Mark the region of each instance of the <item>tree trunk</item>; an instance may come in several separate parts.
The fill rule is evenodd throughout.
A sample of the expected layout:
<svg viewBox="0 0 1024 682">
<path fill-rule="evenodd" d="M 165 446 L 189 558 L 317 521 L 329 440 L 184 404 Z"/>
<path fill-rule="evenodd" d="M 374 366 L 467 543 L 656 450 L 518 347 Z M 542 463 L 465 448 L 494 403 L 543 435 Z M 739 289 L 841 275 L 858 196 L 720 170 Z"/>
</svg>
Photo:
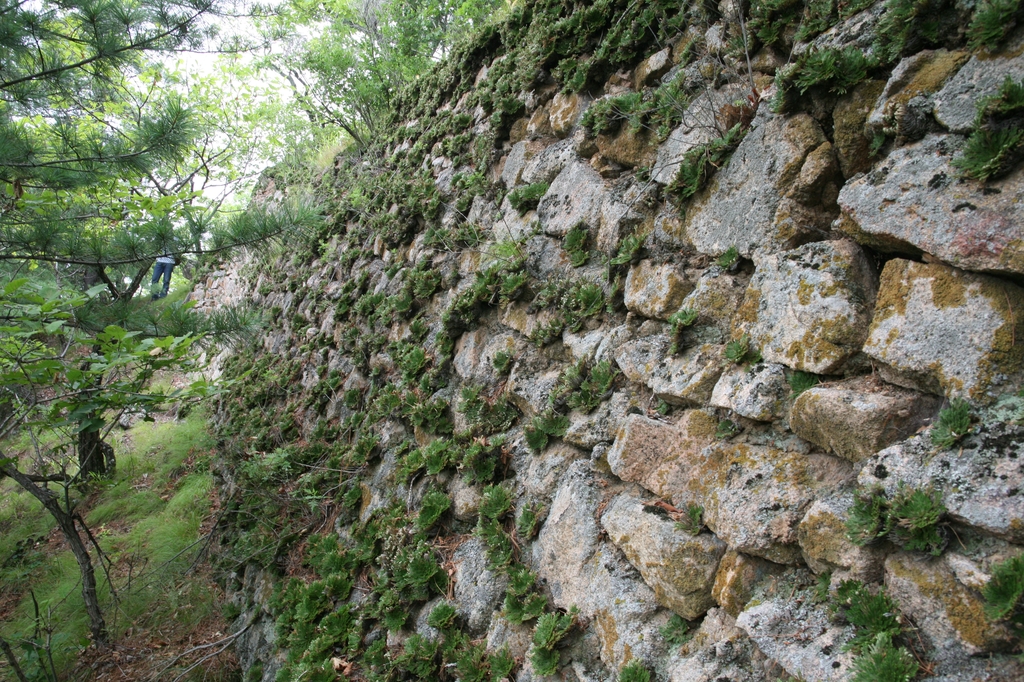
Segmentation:
<svg viewBox="0 0 1024 682">
<path fill-rule="evenodd" d="M 72 514 L 62 508 L 55 493 L 34 483 L 28 476 L 10 465 L 0 467 L 2 472 L 13 479 L 16 483 L 35 497 L 56 520 L 79 565 L 82 581 L 82 594 L 94 643 L 101 645 L 107 644 L 107 632 L 104 618 L 99 605 L 94 568 L 87 547 L 78 531 Z"/>
<path fill-rule="evenodd" d="M 79 468 L 79 476 L 83 481 L 96 476 L 103 477 L 110 473 L 107 468 L 107 459 L 104 452 L 104 446 L 109 447 L 102 439 L 99 430 L 87 430 L 79 432 L 77 445 Z"/>
</svg>

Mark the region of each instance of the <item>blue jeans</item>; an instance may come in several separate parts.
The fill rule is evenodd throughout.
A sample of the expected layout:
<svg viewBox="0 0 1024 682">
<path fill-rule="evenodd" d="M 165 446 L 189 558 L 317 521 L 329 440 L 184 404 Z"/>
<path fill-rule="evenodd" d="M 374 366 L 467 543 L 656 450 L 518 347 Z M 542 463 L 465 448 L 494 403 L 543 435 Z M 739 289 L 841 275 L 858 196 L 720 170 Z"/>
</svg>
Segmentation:
<svg viewBox="0 0 1024 682">
<path fill-rule="evenodd" d="M 160 293 L 154 292 L 152 295 L 153 300 L 166 296 L 168 292 L 172 273 L 174 267 L 174 263 L 168 263 L 156 262 L 154 268 L 151 285 L 155 287 L 163 274 L 163 287 Z"/>
</svg>

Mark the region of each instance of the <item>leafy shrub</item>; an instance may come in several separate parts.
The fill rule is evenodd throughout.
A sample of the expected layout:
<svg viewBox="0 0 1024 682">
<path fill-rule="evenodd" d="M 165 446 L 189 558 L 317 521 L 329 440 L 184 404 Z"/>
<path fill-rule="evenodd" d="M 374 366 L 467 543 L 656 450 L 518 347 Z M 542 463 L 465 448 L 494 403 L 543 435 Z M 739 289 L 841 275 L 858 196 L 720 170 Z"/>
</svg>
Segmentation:
<svg viewBox="0 0 1024 682">
<path fill-rule="evenodd" d="M 739 339 L 728 342 L 725 349 L 725 355 L 727 359 L 737 364 L 749 363 L 750 364 L 758 364 L 762 359 L 761 353 L 757 350 L 750 347 L 750 339 L 748 334 L 743 334 Z"/>
<path fill-rule="evenodd" d="M 938 491 L 911 488 L 901 482 L 891 500 L 886 498 L 884 491 L 878 487 L 862 490 L 857 493 L 847 521 L 847 534 L 852 543 L 864 545 L 884 537 L 909 550 L 927 552 L 935 556 L 940 555 L 947 543 L 945 528 L 940 525 L 946 511 Z"/>
<path fill-rule="evenodd" d="M 685 308 L 669 316 L 668 321 L 671 326 L 672 343 L 669 350 L 669 354 L 676 354 L 683 350 L 682 339 L 683 330 L 693 325 L 699 317 L 699 312 L 693 309 Z"/>
<path fill-rule="evenodd" d="M 588 375 L 579 385 L 577 390 L 569 395 L 567 399 L 567 404 L 570 408 L 578 410 L 584 413 L 591 413 L 610 393 L 611 387 L 619 372 L 612 368 L 610 361 L 601 361 L 591 367 Z"/>
<path fill-rule="evenodd" d="M 1024 555 L 1019 555 L 995 565 L 992 569 L 992 577 L 982 590 L 986 602 L 985 609 L 987 617 L 997 621 L 1006 620 L 1018 635 L 1024 635 L 1024 568 Z"/>
<path fill-rule="evenodd" d="M 874 51 L 882 63 L 891 63 L 899 59 L 908 48 L 920 49 L 922 43 L 934 44 L 938 42 L 943 18 L 955 15 L 945 0 L 887 0 L 885 10 L 880 19 L 876 32 Z"/>
<path fill-rule="evenodd" d="M 565 236 L 563 240 L 563 247 L 569 256 L 572 267 L 580 267 L 586 264 L 589 258 L 588 246 L 589 240 L 589 231 L 585 224 L 580 223 L 573 227 Z"/>
<path fill-rule="evenodd" d="M 673 614 L 665 625 L 658 630 L 668 643 L 674 647 L 680 647 L 694 637 L 690 625 L 687 621 L 677 614 Z"/>
<path fill-rule="evenodd" d="M 417 519 L 417 526 L 422 529 L 427 529 L 433 526 L 450 507 L 452 502 L 448 495 L 441 491 L 436 489 L 430 491 L 424 495 L 419 515 Z"/>
<path fill-rule="evenodd" d="M 444 601 L 437 605 L 428 616 L 427 624 L 431 627 L 441 630 L 447 629 L 453 625 L 457 614 L 456 608 L 448 602 Z"/>
<path fill-rule="evenodd" d="M 534 672 L 541 676 L 552 675 L 556 672 L 559 660 L 559 653 L 554 649 L 558 644 L 568 633 L 575 623 L 578 612 L 574 606 L 568 613 L 546 613 L 539 617 L 533 638 L 533 646 L 530 654 Z"/>
<path fill-rule="evenodd" d="M 520 624 L 537 618 L 543 614 L 547 606 L 547 598 L 536 591 L 536 577 L 526 566 L 517 565 L 509 569 L 508 574 L 509 581 L 504 602 L 504 612 L 506 619 L 513 623 Z"/>
<path fill-rule="evenodd" d="M 719 267 L 728 268 L 738 261 L 739 257 L 739 253 L 737 247 L 733 245 L 731 246 L 724 252 L 716 258 L 716 263 Z"/>
<path fill-rule="evenodd" d="M 731 420 L 725 419 L 719 422 L 716 428 L 715 438 L 722 440 L 730 438 L 738 433 L 739 429 L 737 424 Z"/>
<path fill-rule="evenodd" d="M 737 123 L 722 136 L 688 151 L 683 157 L 676 175 L 665 190 L 682 200 L 688 199 L 702 189 L 716 170 L 724 165 L 743 138 L 745 130 L 741 123 Z"/>
<path fill-rule="evenodd" d="M 796 102 L 796 92 L 802 95 L 813 88 L 837 95 L 844 95 L 855 86 L 867 78 L 870 71 L 878 66 L 878 62 L 872 57 L 866 57 L 860 49 L 855 47 L 849 47 L 842 50 L 833 48 L 813 49 L 801 55 L 795 63 L 777 70 L 775 79 L 776 93 L 772 108 L 781 114 L 793 110 Z"/>
<path fill-rule="evenodd" d="M 853 661 L 851 682 L 912 682 L 916 677 L 920 667 L 910 652 L 904 647 L 896 647 L 891 638 L 879 633 L 871 644 Z"/>
<path fill-rule="evenodd" d="M 837 587 L 835 608 L 855 629 L 855 635 L 845 648 L 858 652 L 873 644 L 878 636 L 884 636 L 890 639 L 899 635 L 901 631 L 896 603 L 882 590 L 872 594 L 859 580 L 845 580 Z"/>
<path fill-rule="evenodd" d="M 794 371 L 787 376 L 787 380 L 792 392 L 792 396 L 793 400 L 805 391 L 818 385 L 819 381 L 818 377 L 811 373 L 800 371 Z"/>
<path fill-rule="evenodd" d="M 633 659 L 620 670 L 619 677 L 619 682 L 650 682 L 651 676 L 649 671 L 639 659 Z"/>
<path fill-rule="evenodd" d="M 535 209 L 538 205 L 540 200 L 548 190 L 549 186 L 547 183 L 537 183 L 514 189 L 509 193 L 508 198 L 511 207 L 518 212 L 520 217 L 530 210 Z"/>
<path fill-rule="evenodd" d="M 971 422 L 970 405 L 962 399 L 954 399 L 948 408 L 941 410 L 937 424 L 932 428 L 930 436 L 933 444 L 940 448 L 949 448 L 969 433 L 971 429 Z"/>
<path fill-rule="evenodd" d="M 498 351 L 493 358 L 492 364 L 496 372 L 500 375 L 504 375 L 509 373 L 512 367 L 513 361 L 513 357 L 511 354 L 504 351 Z"/>
<path fill-rule="evenodd" d="M 569 421 L 568 417 L 551 412 L 547 412 L 534 417 L 530 425 L 525 430 L 525 436 L 529 447 L 536 452 L 542 452 L 547 446 L 550 438 L 560 438 L 564 436 L 569 426 Z"/>
<path fill-rule="evenodd" d="M 675 527 L 695 537 L 700 534 L 704 526 L 703 518 L 704 508 L 701 506 L 693 503 L 689 503 L 686 508 L 684 518 L 676 523 Z"/>
<path fill-rule="evenodd" d="M 976 7 L 974 15 L 967 30 L 968 46 L 972 51 L 984 47 L 990 50 L 994 50 L 1017 24 L 1015 20 L 1021 9 L 1020 0 L 982 0 Z"/>
</svg>

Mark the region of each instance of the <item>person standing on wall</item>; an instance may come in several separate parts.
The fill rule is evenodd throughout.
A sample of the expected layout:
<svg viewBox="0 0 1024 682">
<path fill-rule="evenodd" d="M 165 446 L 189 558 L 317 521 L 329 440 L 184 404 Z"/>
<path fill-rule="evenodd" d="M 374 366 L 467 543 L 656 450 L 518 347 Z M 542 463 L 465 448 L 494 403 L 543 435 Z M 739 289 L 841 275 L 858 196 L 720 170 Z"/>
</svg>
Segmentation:
<svg viewBox="0 0 1024 682">
<path fill-rule="evenodd" d="M 152 293 L 151 300 L 156 300 L 165 297 L 168 293 L 173 269 L 176 263 L 175 257 L 168 253 L 164 254 L 156 258 L 151 285 Z M 162 290 L 157 290 L 157 284 L 162 274 L 163 282 Z"/>
</svg>

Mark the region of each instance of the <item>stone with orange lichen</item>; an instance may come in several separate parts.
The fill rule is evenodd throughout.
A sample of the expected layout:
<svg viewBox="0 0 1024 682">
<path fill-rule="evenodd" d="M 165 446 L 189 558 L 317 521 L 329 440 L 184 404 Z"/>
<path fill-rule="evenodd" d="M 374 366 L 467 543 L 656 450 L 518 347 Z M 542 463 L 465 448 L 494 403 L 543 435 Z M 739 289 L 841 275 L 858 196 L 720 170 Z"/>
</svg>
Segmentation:
<svg viewBox="0 0 1024 682">
<path fill-rule="evenodd" d="M 676 523 L 662 508 L 644 505 L 644 499 L 629 491 L 617 496 L 608 506 L 601 517 L 601 522 L 611 541 L 623 551 L 631 564 L 639 570 L 646 584 L 653 588 L 657 602 L 688 620 L 699 618 L 715 603 L 711 593 L 719 561 L 726 550 L 725 544 L 707 531 L 694 536 L 676 528 Z"/>
<path fill-rule="evenodd" d="M 949 397 L 960 397 L 981 403 L 991 403 L 1001 394 L 1016 391 L 1024 384 L 1024 344 L 1017 339 L 1024 339 L 1024 289 L 1000 279 L 966 272 L 940 264 L 925 264 L 894 258 L 883 269 L 875 312 L 864 348 L 865 353 L 875 360 L 883 378 L 893 383 Z"/>
<path fill-rule="evenodd" d="M 938 413 L 942 399 L 935 396 L 897 387 L 869 378 L 858 378 L 851 380 L 816 386 L 803 392 L 794 402 L 790 414 L 790 426 L 797 435 L 831 452 L 854 462 L 860 461 L 890 445 L 912 435 Z"/>
<path fill-rule="evenodd" d="M 983 597 L 979 591 L 961 583 L 949 563 L 950 558 L 957 555 L 949 554 L 938 559 L 901 552 L 889 556 L 885 563 L 885 583 L 887 591 L 899 604 L 901 613 L 913 621 L 926 645 L 932 650 L 939 668 L 956 665 L 957 659 L 967 659 L 972 656 L 986 653 L 1013 650 L 1016 639 L 1005 623 L 995 623 L 986 617 Z M 1024 674 L 1024 666 L 1019 671 Z"/>
<path fill-rule="evenodd" d="M 874 268 L 859 246 L 848 240 L 810 243 L 788 252 L 755 256 L 756 271 L 748 286 L 746 297 L 735 318 L 732 333 L 734 340 L 748 334 L 751 347 L 760 351 L 765 360 L 786 365 L 794 369 L 816 373 L 835 373 L 860 350 L 866 336 L 877 289 L 877 278 Z"/>
</svg>

